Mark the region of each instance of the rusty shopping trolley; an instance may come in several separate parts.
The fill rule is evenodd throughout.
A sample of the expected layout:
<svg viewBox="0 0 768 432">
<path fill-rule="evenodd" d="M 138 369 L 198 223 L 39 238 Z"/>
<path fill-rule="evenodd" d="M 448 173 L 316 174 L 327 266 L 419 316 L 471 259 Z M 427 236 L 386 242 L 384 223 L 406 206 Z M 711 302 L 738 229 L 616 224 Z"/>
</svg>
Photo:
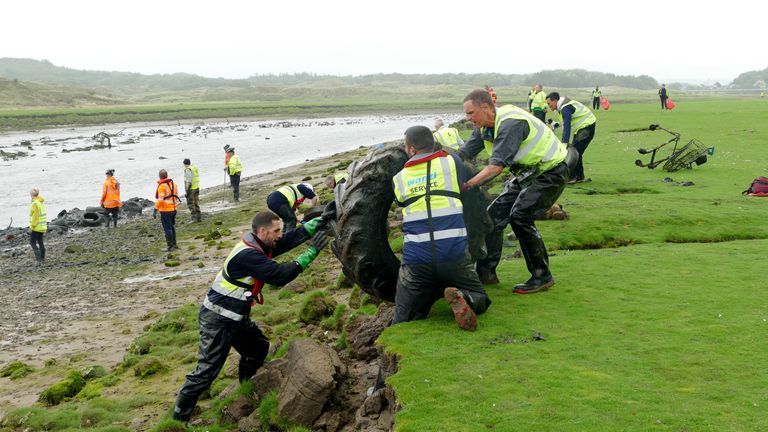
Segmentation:
<svg viewBox="0 0 768 432">
<path fill-rule="evenodd" d="M 637 150 L 641 154 L 651 154 L 651 160 L 646 164 L 639 159 L 635 161 L 635 165 L 652 169 L 663 163 L 663 170 L 670 172 L 677 171 L 684 168 L 691 169 L 693 164 L 701 165 L 707 162 L 707 155 L 714 155 L 714 147 L 707 147 L 700 141 L 696 139 L 692 139 L 686 144 L 679 148 L 680 134 L 664 128 L 657 124 L 653 124 L 648 127 L 650 131 L 662 130 L 673 136 L 663 143 L 651 149 L 647 149 L 641 148 Z M 657 151 L 671 143 L 674 143 L 673 149 L 670 155 L 664 158 L 656 159 Z"/>
</svg>

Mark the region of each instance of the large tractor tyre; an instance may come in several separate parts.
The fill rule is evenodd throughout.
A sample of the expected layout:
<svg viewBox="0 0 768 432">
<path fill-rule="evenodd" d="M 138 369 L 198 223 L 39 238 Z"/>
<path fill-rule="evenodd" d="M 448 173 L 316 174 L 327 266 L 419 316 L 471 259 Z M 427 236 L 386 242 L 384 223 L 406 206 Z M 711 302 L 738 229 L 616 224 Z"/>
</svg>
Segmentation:
<svg viewBox="0 0 768 432">
<path fill-rule="evenodd" d="M 91 212 L 85 212 L 82 216 L 81 221 L 81 225 L 87 227 L 94 227 L 99 226 L 104 224 L 105 220 L 105 216 L 103 213 Z"/>
<path fill-rule="evenodd" d="M 360 286 L 363 291 L 380 299 L 392 302 L 395 297 L 400 262 L 391 249 L 388 242 L 388 214 L 395 197 L 392 187 L 392 177 L 400 171 L 408 158 L 400 144 L 372 150 L 362 161 L 355 161 L 348 169 L 349 179 L 335 188 L 335 202 L 336 218 L 329 223 L 335 237 L 331 245 L 332 250 L 341 263 L 346 276 Z M 490 198 L 485 192 L 475 189 L 463 194 L 464 212 L 470 243 L 470 253 L 475 260 L 485 256 L 484 238 L 491 229 L 491 222 L 486 210 Z M 474 174 L 475 168 L 465 162 L 465 168 Z"/>
<path fill-rule="evenodd" d="M 137 215 L 142 213 L 143 207 L 139 202 L 135 201 L 127 201 L 122 204 L 122 211 L 130 215 Z"/>
</svg>

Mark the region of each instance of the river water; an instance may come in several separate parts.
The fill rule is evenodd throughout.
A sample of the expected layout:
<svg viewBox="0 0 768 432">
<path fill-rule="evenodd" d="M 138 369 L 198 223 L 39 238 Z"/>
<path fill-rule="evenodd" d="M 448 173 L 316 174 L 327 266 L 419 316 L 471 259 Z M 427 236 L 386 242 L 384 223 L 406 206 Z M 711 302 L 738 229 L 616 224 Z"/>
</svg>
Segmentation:
<svg viewBox="0 0 768 432">
<path fill-rule="evenodd" d="M 199 167 L 201 189 L 224 184 L 225 179 L 223 171 L 224 144 L 233 145 L 243 164 L 243 176 L 251 176 L 340 152 L 402 138 L 404 131 L 413 124 L 433 127 L 435 117 L 441 117 L 451 122 L 463 117 L 459 112 L 415 115 L 387 115 L 314 119 L 295 119 L 260 121 L 184 121 L 176 123 L 121 124 L 0 134 L 0 150 L 7 152 L 26 152 L 29 156 L 0 161 L 0 177 L 4 186 L 0 196 L 0 230 L 13 219 L 13 226 L 23 226 L 28 223 L 30 202 L 28 191 L 36 186 L 45 200 L 49 220 L 54 219 L 59 210 L 98 205 L 106 169 L 115 168 L 115 177 L 120 182 L 122 199 L 138 196 L 153 200 L 158 170 L 166 169 L 171 177 L 183 186 L 183 159 L 188 158 Z M 99 144 L 92 138 L 101 131 L 119 135 L 111 138 L 112 148 L 72 151 Z"/>
</svg>

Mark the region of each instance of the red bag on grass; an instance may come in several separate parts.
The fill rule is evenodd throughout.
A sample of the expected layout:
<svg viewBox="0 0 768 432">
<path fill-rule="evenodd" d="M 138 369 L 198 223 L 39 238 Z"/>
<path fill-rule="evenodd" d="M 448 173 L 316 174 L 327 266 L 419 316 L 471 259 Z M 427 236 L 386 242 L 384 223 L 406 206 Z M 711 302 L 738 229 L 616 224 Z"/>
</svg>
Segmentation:
<svg viewBox="0 0 768 432">
<path fill-rule="evenodd" d="M 671 110 L 675 108 L 676 106 L 676 105 L 671 99 L 667 99 L 666 102 L 666 109 Z"/>
<path fill-rule="evenodd" d="M 754 180 L 748 189 L 741 193 L 745 195 L 756 196 L 768 196 L 768 178 L 763 176 L 759 176 Z"/>
<path fill-rule="evenodd" d="M 603 109 L 603 110 L 607 110 L 610 108 L 610 104 L 606 97 L 602 97 L 601 100 L 601 105 Z"/>
</svg>

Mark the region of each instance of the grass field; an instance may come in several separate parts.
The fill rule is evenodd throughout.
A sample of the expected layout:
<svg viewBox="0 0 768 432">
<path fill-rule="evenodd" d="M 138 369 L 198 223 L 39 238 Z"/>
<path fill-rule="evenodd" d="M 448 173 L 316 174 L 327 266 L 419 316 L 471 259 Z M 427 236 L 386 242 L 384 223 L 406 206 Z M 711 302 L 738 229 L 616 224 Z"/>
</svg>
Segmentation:
<svg viewBox="0 0 768 432">
<path fill-rule="evenodd" d="M 511 294 L 511 285 L 528 278 L 523 259 L 505 259 L 499 269 L 501 284 L 488 289 L 494 302 L 475 333 L 463 333 L 454 326 L 449 308 L 442 302 L 435 306 L 432 319 L 391 327 L 379 341 L 403 357 L 399 372 L 389 379 L 403 407 L 396 420 L 397 431 L 636 431 L 659 430 L 688 431 L 756 431 L 768 428 L 765 410 L 768 405 L 768 361 L 764 354 L 768 348 L 768 303 L 760 258 L 768 246 L 768 228 L 765 223 L 766 199 L 741 196 L 754 177 L 767 174 L 768 104 L 758 101 L 681 102 L 675 111 L 660 112 L 655 104 L 614 105 L 611 110 L 598 113 L 597 135 L 585 154 L 586 175 L 594 181 L 569 187 L 559 200 L 572 217 L 568 222 L 546 221 L 537 223 L 551 252 L 550 265 L 558 283 L 548 292 L 527 296 Z M 654 122 L 682 134 L 682 143 L 694 137 L 716 149 L 706 164 L 674 173 L 634 167 L 638 147 L 651 147 L 668 139 L 664 132 L 617 132 L 647 126 Z M 679 186 L 681 181 L 693 181 L 694 186 Z M 545 340 L 533 340 L 536 333 Z"/>
<path fill-rule="evenodd" d="M 401 324 L 387 329 L 378 342 L 401 356 L 399 372 L 388 379 L 402 406 L 395 423 L 396 431 L 760 431 L 768 429 L 765 413 L 768 402 L 768 311 L 762 255 L 768 247 L 767 199 L 741 196 L 753 178 L 768 172 L 768 102 L 759 100 L 679 100 L 675 111 L 660 112 L 656 103 L 614 103 L 610 111 L 598 112 L 597 136 L 585 154 L 586 175 L 593 181 L 568 187 L 559 201 L 570 214 L 570 220 L 537 222 L 551 254 L 550 262 L 557 284 L 547 292 L 526 296 L 511 293 L 511 285 L 529 278 L 523 260 L 512 258 L 515 248 L 510 242 L 499 270 L 501 285 L 487 287 L 494 304 L 479 320 L 479 331 L 470 334 L 456 328 L 448 305 L 438 301 L 429 320 Z M 196 303 L 162 316 L 147 314 L 145 331 L 128 348 L 122 362 L 109 369 L 106 375 L 88 380 L 85 389 L 56 407 L 37 406 L 10 411 L 5 418 L 13 430 L 69 430 L 128 431 L 154 424 L 157 431 L 182 430 L 181 425 L 167 420 L 175 391 L 194 365 L 197 342 Z M 320 288 L 331 292 L 338 269 L 332 254 L 323 254 L 298 281 L 306 290 L 268 290 L 269 304 L 254 311 L 254 319 L 271 328 L 271 336 L 288 340 L 297 337 L 297 316 L 303 302 Z M 705 165 L 672 173 L 635 167 L 638 147 L 653 147 L 668 138 L 662 131 L 621 132 L 645 128 L 653 122 L 681 133 L 683 143 L 695 137 L 716 150 Z M 254 207 L 262 205 L 268 189 L 249 190 L 251 202 L 245 208 L 217 214 L 183 230 L 184 257 L 229 249 L 238 236 L 230 233 L 220 240 L 197 239 L 214 229 L 246 225 Z M 221 419 L 222 408 L 235 396 L 219 398 L 219 393 L 237 377 L 226 369 L 214 383 L 200 417 L 209 422 L 192 430 L 223 431 L 237 428 Z M 61 358 L 18 379 L 33 388 L 45 378 L 62 377 L 83 359 Z M 201 290 L 179 279 L 174 290 Z M 338 156 L 339 160 L 360 158 L 364 149 Z M 330 199 L 330 191 L 320 190 L 323 203 Z M 372 313 L 372 304 L 353 313 Z"/>
</svg>

